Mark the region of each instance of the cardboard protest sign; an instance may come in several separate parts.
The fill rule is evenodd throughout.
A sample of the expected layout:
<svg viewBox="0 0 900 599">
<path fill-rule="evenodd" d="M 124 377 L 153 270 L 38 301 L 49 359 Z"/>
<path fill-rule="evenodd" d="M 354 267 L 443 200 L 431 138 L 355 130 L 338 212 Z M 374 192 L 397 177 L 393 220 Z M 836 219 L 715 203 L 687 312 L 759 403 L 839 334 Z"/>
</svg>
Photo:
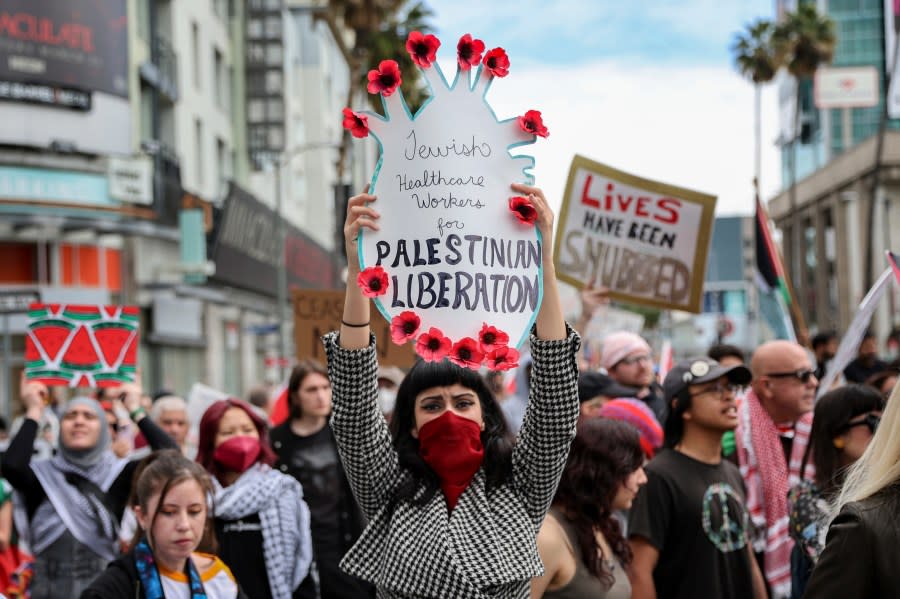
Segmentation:
<svg viewBox="0 0 900 599">
<path fill-rule="evenodd" d="M 344 290 L 319 290 L 293 289 L 292 294 L 296 356 L 298 360 L 309 358 L 324 363 L 326 359 L 321 336 L 329 332 L 340 328 L 345 294 Z M 411 345 L 396 345 L 391 342 L 390 323 L 384 321 L 372 322 L 372 330 L 376 336 L 378 359 L 380 365 L 408 368 L 412 366 L 415 360 L 415 354 Z"/>
<path fill-rule="evenodd" d="M 407 47 L 429 86 L 432 96 L 413 116 L 396 86 L 400 79 L 394 61 L 385 61 L 369 74 L 369 93 L 381 93 L 386 116 L 345 110 L 345 125 L 356 137 L 374 136 L 382 153 L 369 189 L 378 197 L 374 207 L 381 213 L 380 232 L 363 231 L 358 246 L 362 273 L 360 284 L 393 328 L 395 343 L 415 342 L 419 353 L 428 360 L 454 354 L 450 344 L 467 344 L 468 367 L 497 366 L 486 358 L 489 349 L 481 344 L 483 336 L 506 339 L 501 345 L 515 348 L 526 339 L 542 299 L 541 242 L 527 206 L 521 209 L 509 184 L 516 182 L 532 183 L 526 171 L 534 165 L 533 157 L 510 155 L 510 150 L 547 134 L 539 112 L 530 111 L 521 117 L 498 121 L 485 97 L 494 78 L 507 75 L 509 62 L 501 47 L 483 53 L 485 44 L 466 35 L 458 43 L 457 72 L 451 83 L 433 59 L 440 43 L 435 37 L 412 32 Z M 519 219 L 530 216 L 531 223 Z"/>
<path fill-rule="evenodd" d="M 134 380 L 137 366 L 137 350 L 139 342 L 139 309 L 135 306 L 108 306 L 36 303 L 30 306 L 25 355 L 25 375 L 30 380 L 41 381 L 48 385 L 63 385 L 71 387 L 112 387 Z"/>
<path fill-rule="evenodd" d="M 641 178 L 576 155 L 571 166 L 557 228 L 554 257 L 558 278 L 579 288 L 593 281 L 595 285 L 609 287 L 611 298 L 667 309 L 700 312 L 704 277 L 711 236 L 716 197 Z"/>
</svg>

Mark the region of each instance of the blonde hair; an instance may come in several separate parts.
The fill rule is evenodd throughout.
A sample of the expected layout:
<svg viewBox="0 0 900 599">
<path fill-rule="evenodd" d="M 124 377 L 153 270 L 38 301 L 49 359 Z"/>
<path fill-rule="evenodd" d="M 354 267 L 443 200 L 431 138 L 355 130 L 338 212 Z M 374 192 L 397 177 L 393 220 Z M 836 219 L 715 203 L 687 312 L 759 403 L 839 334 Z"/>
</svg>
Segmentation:
<svg viewBox="0 0 900 599">
<path fill-rule="evenodd" d="M 846 504 L 866 499 L 900 480 L 900 385 L 895 385 L 882 417 L 879 427 L 862 456 L 850 467 L 841 491 L 831 508 L 829 520 L 834 518 Z"/>
</svg>

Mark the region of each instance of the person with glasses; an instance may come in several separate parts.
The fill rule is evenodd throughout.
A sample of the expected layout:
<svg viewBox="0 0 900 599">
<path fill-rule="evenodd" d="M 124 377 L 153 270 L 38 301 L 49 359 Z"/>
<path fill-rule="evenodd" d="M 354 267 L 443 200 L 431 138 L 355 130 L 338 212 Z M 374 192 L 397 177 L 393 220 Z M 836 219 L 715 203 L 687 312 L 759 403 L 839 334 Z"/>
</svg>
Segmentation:
<svg viewBox="0 0 900 599">
<path fill-rule="evenodd" d="M 788 533 L 787 495 L 789 488 L 800 480 L 800 466 L 808 442 L 815 396 L 818 384 L 809 355 L 802 345 L 779 339 L 759 346 L 751 358 L 752 381 L 750 390 L 741 403 L 735 438 L 737 448 L 736 455 L 747 491 L 747 507 L 751 517 L 753 546 L 773 599 L 791 597 L 791 580 L 790 559 L 793 543 Z"/>
<path fill-rule="evenodd" d="M 666 376 L 662 387 L 671 409 L 665 424 L 665 447 L 644 467 L 648 480 L 633 502 L 628 521 L 629 539 L 633 555 L 631 568 L 632 598 L 692 599 L 700 597 L 760 599 L 765 597 L 765 585 L 751 550 L 743 481 L 737 466 L 721 457 L 721 436 L 738 425 L 737 395 L 751 379 L 751 372 L 743 365 L 725 367 L 710 358 L 703 357 L 679 362 Z"/>
<path fill-rule="evenodd" d="M 622 397 L 634 397 L 643 401 L 653 411 L 659 422 L 664 422 L 668 411 L 661 389 L 655 378 L 654 367 L 651 348 L 647 342 L 637 334 L 626 331 L 620 331 L 611 334 L 604 338 L 601 348 L 601 366 L 614 382 L 634 389 L 633 394 Z"/>
<path fill-rule="evenodd" d="M 900 586 L 900 571 L 898 567 L 897 552 L 900 541 L 900 527 L 897 523 L 897 515 L 900 511 L 900 412 L 900 392 L 895 388 L 891 398 L 887 403 L 880 423 L 862 455 L 849 469 L 837 497 L 830 506 L 825 521 L 830 521 L 825 546 L 810 579 L 805 596 L 820 599 L 834 599 L 848 597 L 863 599 L 889 597 L 896 597 Z M 861 425 L 853 428 L 864 429 L 869 425 Z M 858 417 L 850 421 L 859 421 Z"/>
<path fill-rule="evenodd" d="M 809 444 L 801 466 L 802 480 L 791 488 L 788 496 L 790 533 L 795 545 L 791 558 L 793 597 L 801 598 L 812 569 L 824 545 L 825 529 L 819 525 L 826 513 L 828 502 L 834 500 L 843 483 L 847 468 L 862 456 L 878 426 L 885 401 L 879 392 L 867 386 L 852 384 L 825 393 L 816 404 Z M 808 473 L 807 464 L 813 466 L 814 473 Z"/>
</svg>

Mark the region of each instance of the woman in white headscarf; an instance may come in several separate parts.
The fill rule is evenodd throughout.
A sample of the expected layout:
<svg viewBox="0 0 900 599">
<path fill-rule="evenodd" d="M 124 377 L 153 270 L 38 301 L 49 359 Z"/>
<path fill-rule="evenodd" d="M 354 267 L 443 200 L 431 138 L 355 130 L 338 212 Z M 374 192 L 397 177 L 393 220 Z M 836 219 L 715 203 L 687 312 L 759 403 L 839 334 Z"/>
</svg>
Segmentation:
<svg viewBox="0 0 900 599">
<path fill-rule="evenodd" d="M 31 599 L 52 599 L 78 596 L 118 553 L 118 527 L 129 493 L 137 462 L 117 458 L 110 449 L 111 438 L 104 411 L 96 400 L 85 397 L 75 398 L 66 405 L 61 421 L 58 454 L 51 459 L 31 461 L 32 448 L 48 394 L 46 385 L 22 380 L 21 397 L 26 409 L 25 421 L 3 456 L 2 469 L 4 476 L 16 490 L 16 524 L 20 534 L 27 540 L 35 559 L 30 595 Z M 125 384 L 118 390 L 128 411 L 153 448 L 176 448 L 175 443 L 147 417 L 140 405 L 141 390 L 139 384 Z"/>
</svg>

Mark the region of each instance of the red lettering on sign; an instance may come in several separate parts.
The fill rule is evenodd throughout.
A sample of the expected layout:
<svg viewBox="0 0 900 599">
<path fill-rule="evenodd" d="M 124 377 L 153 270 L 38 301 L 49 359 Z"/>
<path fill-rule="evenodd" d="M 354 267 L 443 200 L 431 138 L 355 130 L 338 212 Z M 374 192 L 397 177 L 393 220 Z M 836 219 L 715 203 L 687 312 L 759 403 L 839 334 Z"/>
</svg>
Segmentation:
<svg viewBox="0 0 900 599">
<path fill-rule="evenodd" d="M 93 40 L 93 31 L 87 26 L 72 22 L 56 25 L 52 19 L 40 17 L 25 12 L 15 13 L 1 12 L 0 17 L 0 34 L 4 34 L 13 39 L 26 40 L 54 46 L 64 46 L 90 53 L 95 51 Z"/>
<path fill-rule="evenodd" d="M 600 204 L 598 200 L 589 196 L 588 192 L 592 182 L 593 177 L 591 174 L 587 175 L 583 189 L 581 200 L 582 204 L 583 204 L 597 208 L 600 208 Z"/>
<path fill-rule="evenodd" d="M 665 216 L 655 215 L 654 217 L 657 221 L 668 224 L 676 224 L 679 219 L 679 213 L 677 209 L 681 207 L 681 201 L 674 198 L 667 198 L 669 197 L 660 199 L 657 203 L 659 209 L 666 214 Z"/>
<path fill-rule="evenodd" d="M 614 182 L 608 182 L 603 200 L 591 196 L 590 191 L 593 181 L 593 174 L 587 174 L 581 195 L 581 204 L 608 212 L 633 213 L 634 216 L 648 219 L 652 219 L 664 224 L 677 224 L 679 217 L 679 210 L 682 204 L 680 200 L 669 197 L 655 198 L 651 196 L 634 196 L 615 193 L 616 189 Z"/>
</svg>

